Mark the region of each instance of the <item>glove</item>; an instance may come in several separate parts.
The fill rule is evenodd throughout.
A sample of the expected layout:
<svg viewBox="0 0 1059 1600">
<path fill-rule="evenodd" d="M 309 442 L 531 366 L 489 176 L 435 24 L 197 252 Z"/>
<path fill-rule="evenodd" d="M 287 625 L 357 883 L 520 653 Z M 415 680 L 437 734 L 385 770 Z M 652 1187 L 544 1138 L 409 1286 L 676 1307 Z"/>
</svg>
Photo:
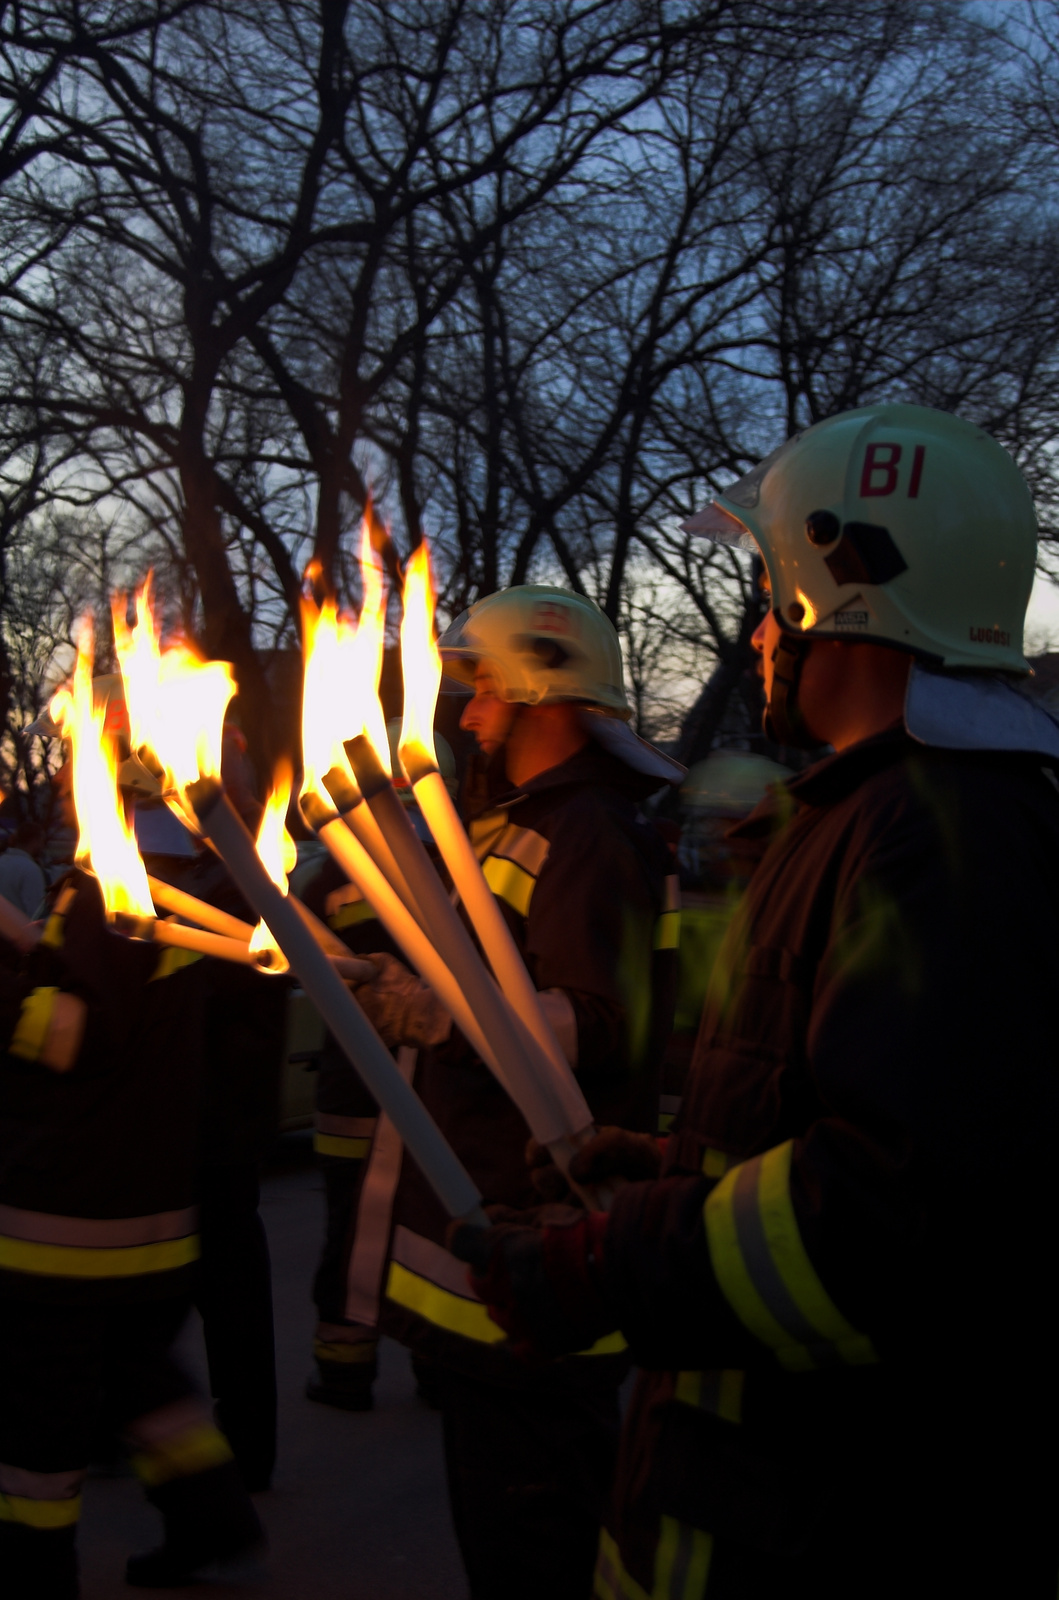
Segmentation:
<svg viewBox="0 0 1059 1600">
<path fill-rule="evenodd" d="M 451 1017 L 438 1000 L 432 989 L 394 957 L 385 953 L 376 953 L 366 957 L 379 971 L 373 982 L 354 987 L 354 996 L 386 1044 L 391 1047 L 402 1045 L 425 1047 L 437 1045 L 447 1039 L 451 1030 Z"/>
<path fill-rule="evenodd" d="M 569 1173 L 572 1180 L 583 1188 L 592 1188 L 618 1179 L 632 1182 L 655 1179 L 660 1175 L 662 1156 L 660 1144 L 654 1136 L 616 1127 L 604 1127 L 576 1151 L 570 1162 Z M 553 1160 L 547 1147 L 532 1138 L 527 1145 L 526 1157 L 533 1186 L 545 1201 L 578 1205 L 580 1201 Z"/>
<path fill-rule="evenodd" d="M 603 1293 L 601 1267 L 603 1241 L 607 1225 L 606 1214 L 550 1205 L 525 1215 L 534 1217 L 537 1227 L 504 1222 L 483 1229 L 460 1222 L 449 1227 L 448 1248 L 460 1259 L 471 1264 L 470 1283 L 488 1307 L 493 1320 L 508 1333 L 514 1353 L 529 1362 L 585 1350 L 618 1325 Z"/>
</svg>

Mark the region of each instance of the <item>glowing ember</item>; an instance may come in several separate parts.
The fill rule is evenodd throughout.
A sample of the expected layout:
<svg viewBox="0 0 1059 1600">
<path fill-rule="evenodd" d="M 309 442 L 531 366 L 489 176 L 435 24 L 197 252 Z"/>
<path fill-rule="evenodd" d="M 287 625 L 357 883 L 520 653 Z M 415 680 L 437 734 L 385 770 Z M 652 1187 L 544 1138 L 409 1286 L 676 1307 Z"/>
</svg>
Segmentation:
<svg viewBox="0 0 1059 1600">
<path fill-rule="evenodd" d="M 81 630 L 72 688 L 60 690 L 52 699 L 49 711 L 71 744 L 72 790 L 79 830 L 76 857 L 80 865 L 90 866 L 100 884 L 107 914 L 127 912 L 153 918 L 154 910 L 145 868 L 138 852 L 134 831 L 125 818 L 117 784 L 118 755 L 114 740 L 105 735 L 107 705 L 94 705 L 92 682 L 94 635 L 92 622 L 86 618 Z"/>
<path fill-rule="evenodd" d="M 434 717 L 442 670 L 434 629 L 435 602 L 428 549 L 425 540 L 412 554 L 406 566 L 404 589 L 404 607 L 401 628 L 401 646 L 404 687 L 404 707 L 400 744 L 401 749 L 414 749 L 426 755 L 432 763 L 436 760 L 433 732 Z"/>
<path fill-rule="evenodd" d="M 271 791 L 267 799 L 259 827 L 256 842 L 257 853 L 272 880 L 285 896 L 288 891 L 288 876 L 297 863 L 297 850 L 294 841 L 286 828 L 285 820 L 290 801 L 293 774 L 289 762 L 281 761 L 277 766 Z M 280 953 L 265 922 L 259 921 L 248 945 L 252 953 L 267 949 Z"/>
<path fill-rule="evenodd" d="M 115 642 L 124 684 L 134 750 L 146 745 L 164 770 L 166 787 L 180 791 L 200 777 L 220 778 L 223 725 L 226 709 L 237 688 L 229 663 L 203 660 L 184 642 L 161 650 L 148 579 L 136 597 L 136 623 L 130 631 L 125 620 L 126 597 L 116 597 L 112 608 Z"/>
</svg>

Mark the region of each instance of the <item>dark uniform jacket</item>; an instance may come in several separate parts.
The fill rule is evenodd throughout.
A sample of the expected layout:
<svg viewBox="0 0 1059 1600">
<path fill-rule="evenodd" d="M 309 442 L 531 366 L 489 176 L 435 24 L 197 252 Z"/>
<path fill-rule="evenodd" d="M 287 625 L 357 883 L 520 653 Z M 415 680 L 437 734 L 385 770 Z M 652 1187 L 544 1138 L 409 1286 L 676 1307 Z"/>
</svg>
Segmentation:
<svg viewBox="0 0 1059 1600">
<path fill-rule="evenodd" d="M 487 880 L 500 903 L 537 989 L 560 989 L 574 1008 L 578 1039 L 577 1076 L 597 1120 L 653 1130 L 657 1113 L 659 1065 L 672 1018 L 677 912 L 667 910 L 668 851 L 636 802 L 655 786 L 592 744 L 564 763 L 499 798 L 469 829 Z M 373 1170 L 386 1168 L 388 1146 L 382 1121 L 369 1164 L 350 1272 L 355 1283 L 364 1261 L 359 1237 L 369 1216 L 383 1216 L 393 1238 L 384 1276 L 381 1327 L 423 1355 L 483 1375 L 521 1376 L 503 1344 L 504 1336 L 468 1285 L 466 1269 L 442 1247 L 447 1219 L 410 1158 L 402 1162 L 396 1202 L 379 1209 Z M 529 1131 L 516 1107 L 458 1032 L 442 1048 L 423 1053 L 415 1077 L 416 1090 L 480 1188 L 485 1204 L 531 1205 L 535 1198 L 524 1157 Z"/>
<path fill-rule="evenodd" d="M 661 1568 L 684 1574 L 672 1594 L 691 1597 L 708 1569 L 710 1597 L 811 1585 L 816 1593 L 1052 1593 L 1057 1566 L 1054 1451 L 1045 1444 L 1056 1417 L 1052 1260 L 1059 1216 L 1054 1157 L 1059 1128 L 1056 1004 L 1059 969 L 1059 793 L 1033 758 L 929 751 L 893 731 L 823 761 L 789 784 L 789 813 L 761 807 L 744 827 L 769 842 L 717 962 L 665 1179 L 625 1190 L 613 1209 L 604 1251 L 606 1283 L 635 1359 L 645 1368 L 626 1435 L 615 1516 L 604 1537 L 598 1593 L 652 1593 Z"/>
<path fill-rule="evenodd" d="M 200 994 L 198 977 L 185 952 L 123 938 L 107 929 L 96 880 L 76 871 L 58 886 L 41 944 L 28 959 L 5 1008 L 0 1075 L 0 1295 L 70 1301 L 131 1300 L 183 1293 L 198 1251 L 194 1200 L 200 1102 Z M 65 1072 L 52 1071 L 39 1060 L 55 994 L 63 990 L 79 996 L 88 1007 L 85 1038 L 74 1066 Z"/>
</svg>

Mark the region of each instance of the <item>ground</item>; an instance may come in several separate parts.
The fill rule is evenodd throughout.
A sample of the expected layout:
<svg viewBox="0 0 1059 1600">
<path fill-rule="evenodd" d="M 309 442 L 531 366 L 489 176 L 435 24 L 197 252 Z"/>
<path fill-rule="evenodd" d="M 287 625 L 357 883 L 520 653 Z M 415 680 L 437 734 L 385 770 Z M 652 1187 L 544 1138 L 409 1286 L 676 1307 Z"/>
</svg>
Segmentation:
<svg viewBox="0 0 1059 1600">
<path fill-rule="evenodd" d="M 466 1591 L 445 1497 L 439 1417 L 416 1398 L 407 1354 L 401 1347 L 385 1342 L 373 1413 L 344 1414 L 305 1400 L 314 1315 L 309 1290 L 324 1213 L 321 1186 L 307 1153 L 308 1135 L 287 1137 L 281 1158 L 263 1184 L 262 1212 L 272 1250 L 279 1389 L 279 1458 L 273 1491 L 254 1497 L 271 1542 L 265 1577 L 255 1584 L 210 1584 L 166 1592 L 175 1597 L 260 1600 L 458 1600 Z M 160 1521 L 132 1478 L 92 1479 L 86 1487 L 81 1532 L 83 1600 L 115 1600 L 138 1593 L 123 1583 L 126 1556 L 159 1543 Z M 190 1324 L 184 1342 L 190 1364 L 204 1372 L 200 1329 Z"/>
</svg>

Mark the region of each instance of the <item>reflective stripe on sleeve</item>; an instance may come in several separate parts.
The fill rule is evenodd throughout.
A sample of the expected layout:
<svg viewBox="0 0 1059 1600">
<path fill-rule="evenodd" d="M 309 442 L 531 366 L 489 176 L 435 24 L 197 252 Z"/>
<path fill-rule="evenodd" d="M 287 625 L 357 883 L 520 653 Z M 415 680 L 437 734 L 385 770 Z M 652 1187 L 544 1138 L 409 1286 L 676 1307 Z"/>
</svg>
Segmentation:
<svg viewBox="0 0 1059 1600">
<path fill-rule="evenodd" d="M 61 891 L 49 916 L 39 942 L 40 945 L 46 948 L 58 949 L 63 945 L 65 934 L 65 915 L 77 894 L 72 884 L 67 884 Z"/>
<path fill-rule="evenodd" d="M 466 1266 L 441 1246 L 399 1224 L 394 1233 L 386 1290 L 388 1298 L 447 1332 L 484 1344 L 498 1344 L 508 1336 L 490 1317 L 487 1308 L 470 1285 Z M 620 1332 L 602 1336 L 590 1349 L 576 1353 L 580 1356 L 600 1356 L 619 1353 L 626 1348 L 626 1342 Z"/>
<path fill-rule="evenodd" d="M 736 1369 L 715 1369 L 704 1371 L 683 1371 L 678 1373 L 674 1393 L 678 1401 L 733 1424 L 740 1424 L 742 1420 L 742 1398 L 745 1373 Z"/>
<path fill-rule="evenodd" d="M 528 916 L 530 904 L 536 884 L 536 878 L 513 862 L 491 854 L 482 865 L 483 874 L 493 894 L 510 905 L 522 917 Z"/>
<path fill-rule="evenodd" d="M 724 1295 L 749 1331 L 772 1349 L 782 1366 L 795 1372 L 840 1364 L 867 1364 L 879 1360 L 870 1339 L 852 1326 L 831 1299 L 804 1248 L 791 1201 L 789 1181 L 793 1144 L 792 1140 L 731 1169 L 708 1196 L 704 1209 L 706 1232 L 713 1270 Z"/>
<path fill-rule="evenodd" d="M 201 953 L 169 945 L 161 950 L 157 964 L 149 982 L 159 981 L 169 977 L 191 965 L 203 959 Z"/>
<path fill-rule="evenodd" d="M 17 1023 L 9 1045 L 9 1053 L 27 1060 L 36 1061 L 40 1058 L 52 1019 L 58 987 L 53 986 L 35 988 L 22 1003 Z"/>
<path fill-rule="evenodd" d="M 51 1473 L 39 1472 L 0 1462 L 0 1520 L 44 1531 L 72 1526 L 79 1520 L 81 1506 L 81 1489 L 86 1473 L 84 1469 Z"/>
<path fill-rule="evenodd" d="M 662 912 L 656 920 L 653 941 L 653 949 L 657 951 L 675 949 L 679 947 L 681 914 L 679 910 Z"/>
<path fill-rule="evenodd" d="M 326 919 L 329 927 L 336 932 L 372 919 L 375 915 L 374 909 L 364 899 L 353 902 L 344 904 L 328 914 Z"/>
<path fill-rule="evenodd" d="M 664 1515 L 660 1520 L 659 1540 L 655 1553 L 654 1580 L 650 1591 L 645 1590 L 624 1567 L 617 1543 L 605 1528 L 601 1531 L 593 1589 L 594 1600 L 701 1600 L 706 1593 L 713 1550 L 712 1535 Z"/>
</svg>

